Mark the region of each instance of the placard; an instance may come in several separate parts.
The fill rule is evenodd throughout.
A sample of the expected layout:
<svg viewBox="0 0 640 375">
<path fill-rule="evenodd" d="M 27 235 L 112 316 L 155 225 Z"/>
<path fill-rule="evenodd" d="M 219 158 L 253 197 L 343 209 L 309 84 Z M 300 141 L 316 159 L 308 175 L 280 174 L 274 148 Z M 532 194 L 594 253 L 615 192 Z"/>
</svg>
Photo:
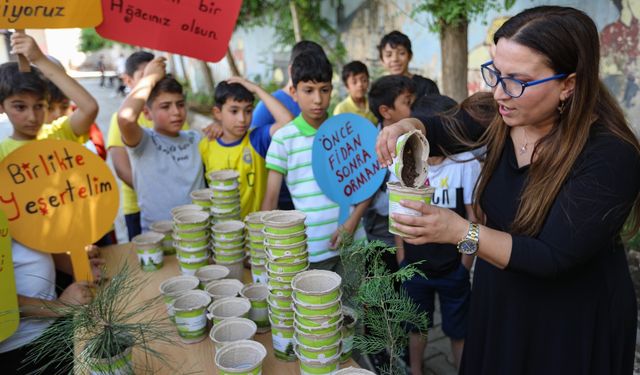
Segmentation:
<svg viewBox="0 0 640 375">
<path fill-rule="evenodd" d="M 192 57 L 206 61 L 216 62 L 224 58 L 242 4 L 241 0 L 102 0 L 104 21 L 95 29 L 102 37 L 130 44 Z"/>
<path fill-rule="evenodd" d="M 102 22 L 102 8 L 100 0 L 5 0 L 0 3 L 0 28 L 15 29 L 30 29 L 88 27 L 94 27 Z"/>
<path fill-rule="evenodd" d="M 381 168 L 377 160 L 375 148 L 378 130 L 371 122 L 363 117 L 353 114 L 340 114 L 330 118 L 321 125 L 316 133 L 312 149 L 312 167 L 315 179 L 324 194 L 340 206 L 339 224 L 344 223 L 348 219 L 350 206 L 357 204 L 373 196 L 382 184 L 387 169 Z"/>
<path fill-rule="evenodd" d="M 17 329 L 20 321 L 12 257 L 11 248 L 11 238 L 8 223 L 6 216 L 2 210 L 0 210 L 0 342 L 11 336 Z"/>
<path fill-rule="evenodd" d="M 64 140 L 44 140 L 28 143 L 8 155 L 0 164 L 0 207 L 7 216 L 12 237 L 26 246 L 43 252 L 54 253 L 70 252 L 76 280 L 91 280 L 91 274 L 85 246 L 94 243 L 110 230 L 117 213 L 119 201 L 118 191 L 115 179 L 107 165 L 102 159 L 78 143 Z"/>
</svg>

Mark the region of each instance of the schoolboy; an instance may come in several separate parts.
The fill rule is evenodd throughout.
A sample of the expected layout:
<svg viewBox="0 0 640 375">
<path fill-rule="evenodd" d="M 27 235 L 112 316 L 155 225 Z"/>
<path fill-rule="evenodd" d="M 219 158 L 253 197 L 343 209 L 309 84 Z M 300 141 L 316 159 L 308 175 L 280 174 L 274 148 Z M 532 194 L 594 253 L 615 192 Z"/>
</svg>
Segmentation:
<svg viewBox="0 0 640 375">
<path fill-rule="evenodd" d="M 284 105 L 257 85 L 239 77 L 234 77 L 226 81 L 220 82 L 217 86 L 215 92 L 215 105 L 212 111 L 214 119 L 222 126 L 223 132 L 222 136 L 214 140 L 205 139 L 201 140 L 199 146 L 200 154 L 204 162 L 207 176 L 212 171 L 227 169 L 234 169 L 240 173 L 239 184 L 241 207 L 241 217 L 244 218 L 248 213 L 260 210 L 266 189 L 267 173 L 265 162 L 267 151 L 271 142 L 271 136 L 280 128 L 291 121 L 293 117 Z M 254 99 L 254 93 L 259 97 L 273 115 L 275 119 L 275 123 L 269 126 L 264 126 L 250 130 Z"/>
<path fill-rule="evenodd" d="M 411 79 L 402 75 L 388 75 L 380 78 L 373 83 L 369 95 L 369 102 L 370 108 L 377 120 L 378 128 L 388 126 L 406 118 L 410 117 L 412 105 L 415 99 L 415 85 Z M 394 235 L 389 232 L 388 204 L 389 200 L 386 184 L 389 177 L 389 171 L 384 181 L 374 197 L 363 218 L 363 222 L 367 236 L 370 241 L 379 240 L 393 248 L 397 245 Z M 399 264 L 395 255 L 385 252 L 384 261 L 391 272 L 398 270 Z"/>
<path fill-rule="evenodd" d="M 171 219 L 170 210 L 175 206 L 190 203 L 190 192 L 204 187 L 204 171 L 198 147 L 201 138 L 200 134 L 193 130 L 181 131 L 186 117 L 186 109 L 182 86 L 174 78 L 165 76 L 165 59 L 161 57 L 150 61 L 145 68 L 143 76 L 125 99 L 118 113 L 118 125 L 132 165 L 133 188 L 138 192 L 138 205 L 140 209 L 142 231 L 147 231 L 152 222 Z M 153 124 L 153 129 L 139 126 L 138 119 L 142 112 Z"/>
<path fill-rule="evenodd" d="M 303 53 L 313 53 L 319 56 L 321 55 L 326 57 L 324 50 L 320 45 L 312 41 L 302 40 L 293 46 L 291 52 L 289 62 L 287 69 L 289 78 L 286 85 L 282 88 L 271 93 L 278 101 L 282 103 L 293 116 L 298 116 L 300 113 L 300 108 L 297 103 L 291 95 L 292 80 L 291 79 L 291 66 L 296 57 Z M 256 128 L 262 126 L 273 124 L 276 120 L 264 103 L 261 100 L 257 105 L 253 113 L 251 127 Z M 294 208 L 291 196 L 286 184 L 282 184 L 278 200 L 278 209 L 285 210 L 292 210 Z"/>
<path fill-rule="evenodd" d="M 332 87 L 332 66 L 324 56 L 311 53 L 303 53 L 296 58 L 291 66 L 292 84 L 291 93 L 301 109 L 301 114 L 274 134 L 267 156 L 268 180 L 263 209 L 270 210 L 276 208 L 279 189 L 284 180 L 289 188 L 295 208 L 306 214 L 308 245 L 311 267 L 341 272 L 341 266 L 337 249 L 345 234 L 354 235 L 354 240 L 365 239 L 365 234 L 360 222 L 361 217 L 369 202 L 360 203 L 353 209 L 349 218 L 343 225 L 338 226 L 339 207 L 322 192 L 315 179 L 311 165 L 312 155 L 311 149 L 317 130 L 328 117 L 327 110 L 330 102 Z"/>
<path fill-rule="evenodd" d="M 421 311 L 426 312 L 432 325 L 433 319 L 435 294 L 438 294 L 442 316 L 442 327 L 444 334 L 450 338 L 455 366 L 459 366 L 467 329 L 467 321 L 471 288 L 469 278 L 469 271 L 474 257 L 460 254 L 454 245 L 436 244 L 410 245 L 396 236 L 404 258 L 400 260 L 402 265 L 423 261 L 418 267 L 426 277 L 416 275 L 402 284 L 409 296 L 419 307 Z M 432 156 L 428 158 L 429 169 L 428 178 L 430 185 L 436 188 L 431 204 L 451 209 L 470 220 L 476 220 L 472 207 L 473 199 L 473 191 L 482 166 L 470 151 L 458 154 L 446 156 Z M 440 95 L 429 95 L 416 100 L 411 113 L 412 117 L 428 117 L 442 114 L 456 107 L 457 103 L 451 98 Z M 423 354 L 428 339 L 416 332 L 411 332 L 409 345 L 410 353 L 410 363 L 412 374 L 422 375 Z"/>
<path fill-rule="evenodd" d="M 0 161 L 17 148 L 37 139 L 65 139 L 75 141 L 81 136 L 85 134 L 97 115 L 98 105 L 87 91 L 61 69 L 43 55 L 33 39 L 27 35 L 13 34 L 11 38 L 12 53 L 23 54 L 33 65 L 28 73 L 19 72 L 18 64 L 13 62 L 0 65 L 0 112 L 6 114 L 14 129 L 11 136 L 0 143 Z M 52 361 L 56 363 L 61 360 L 44 356 L 33 362 L 21 363 L 26 358 L 31 343 L 39 337 L 53 321 L 48 318 L 54 318 L 58 316 L 51 308 L 63 304 L 85 304 L 89 302 L 91 294 L 86 283 L 74 283 L 67 287 L 58 298 L 55 289 L 56 266 L 62 269 L 66 256 L 54 256 L 31 249 L 13 240 L 11 250 L 21 318 L 18 329 L 8 338 L 0 342 L 0 362 L 5 373 L 14 373 L 34 371 Z M 64 120 L 43 128 L 48 102 L 47 82 L 44 78 L 43 73 L 53 82 L 70 98 L 78 104 L 78 110 Z"/>
<path fill-rule="evenodd" d="M 343 113 L 353 113 L 366 118 L 373 123 L 377 123 L 376 118 L 370 110 L 367 98 L 367 94 L 369 86 L 369 73 L 366 65 L 359 61 L 353 61 L 348 63 L 343 67 L 342 74 L 342 79 L 347 89 L 348 95 L 343 101 L 336 105 L 333 114 L 335 115 Z"/>
<path fill-rule="evenodd" d="M 439 94 L 439 90 L 437 85 L 434 81 L 419 75 L 409 73 L 409 64 L 413 55 L 411 42 L 408 36 L 398 31 L 392 31 L 384 36 L 377 47 L 379 52 L 379 56 L 383 66 L 390 75 L 402 75 L 411 78 L 416 87 L 416 97 L 419 98 L 425 95 L 435 94 Z"/>
</svg>

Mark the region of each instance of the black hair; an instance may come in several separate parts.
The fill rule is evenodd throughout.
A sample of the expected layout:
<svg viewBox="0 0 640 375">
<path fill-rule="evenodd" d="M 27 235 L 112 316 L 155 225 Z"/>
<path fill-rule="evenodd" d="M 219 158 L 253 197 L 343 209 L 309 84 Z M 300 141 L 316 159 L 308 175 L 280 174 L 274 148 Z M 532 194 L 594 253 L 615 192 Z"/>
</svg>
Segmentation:
<svg viewBox="0 0 640 375">
<path fill-rule="evenodd" d="M 398 46 L 403 46 L 408 52 L 410 56 L 413 56 L 411 42 L 408 36 L 396 30 L 395 30 L 383 36 L 377 48 L 379 52 L 379 56 L 382 61 L 383 50 L 386 45 L 390 45 L 392 48 L 396 48 Z"/>
<path fill-rule="evenodd" d="M 146 103 L 149 108 L 152 105 L 154 100 L 161 94 L 166 93 L 172 93 L 177 94 L 184 95 L 182 85 L 173 77 L 170 75 L 168 75 L 156 83 L 150 93 Z"/>
<path fill-rule="evenodd" d="M 49 100 L 49 91 L 47 85 L 47 81 L 37 67 L 31 66 L 31 72 L 19 72 L 18 62 L 8 62 L 0 65 L 0 104 L 10 96 L 26 93 L 35 95 L 40 99 Z"/>
<path fill-rule="evenodd" d="M 425 118 L 434 116 L 448 111 L 458 106 L 458 104 L 455 100 L 447 96 L 438 94 L 432 94 L 428 95 L 425 95 L 417 99 L 412 105 L 411 112 L 412 117 Z"/>
<path fill-rule="evenodd" d="M 369 94 L 369 106 L 371 111 L 375 115 L 379 122 L 383 122 L 383 118 L 379 111 L 381 104 L 394 109 L 394 103 L 397 97 L 407 92 L 414 94 L 416 91 L 415 83 L 408 77 L 400 75 L 388 75 L 380 78 L 372 84 Z"/>
<path fill-rule="evenodd" d="M 134 73 L 139 69 L 142 64 L 148 63 L 154 59 L 154 55 L 152 53 L 144 51 L 137 51 L 132 54 L 126 59 L 125 64 L 125 73 L 133 78 Z"/>
<path fill-rule="evenodd" d="M 333 69 L 328 59 L 324 56 L 319 56 L 313 53 L 304 53 L 295 58 L 291 66 L 291 75 L 293 85 L 297 88 L 297 83 L 302 82 L 330 83 L 333 75 Z"/>
<path fill-rule="evenodd" d="M 369 77 L 368 69 L 366 65 L 360 61 L 356 60 L 357 61 L 352 61 L 343 66 L 342 73 L 342 80 L 346 87 L 348 78 L 353 75 L 353 76 L 364 73 Z"/>
<path fill-rule="evenodd" d="M 319 44 L 312 41 L 306 40 L 302 40 L 294 45 L 291 51 L 289 65 L 292 65 L 295 59 L 301 54 L 306 53 L 310 53 L 319 56 L 323 56 L 326 60 L 327 56 L 323 48 Z"/>
<path fill-rule="evenodd" d="M 47 79 L 47 84 L 49 95 L 49 103 L 60 103 L 66 101 L 70 100 L 69 99 L 52 81 L 48 80 Z"/>
<path fill-rule="evenodd" d="M 240 83 L 229 83 L 225 81 L 221 81 L 216 87 L 214 95 L 215 103 L 215 107 L 221 108 L 229 100 L 234 100 L 240 102 L 248 102 L 253 103 L 255 99 L 254 95 Z"/>
</svg>

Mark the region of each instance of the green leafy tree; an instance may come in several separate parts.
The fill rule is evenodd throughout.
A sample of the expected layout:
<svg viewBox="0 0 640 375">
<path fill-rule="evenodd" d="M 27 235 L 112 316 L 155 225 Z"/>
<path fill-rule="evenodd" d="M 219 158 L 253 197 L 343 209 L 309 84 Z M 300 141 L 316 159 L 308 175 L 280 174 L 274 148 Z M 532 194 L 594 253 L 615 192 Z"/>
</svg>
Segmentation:
<svg viewBox="0 0 640 375">
<path fill-rule="evenodd" d="M 94 28 L 86 28 L 81 30 L 80 40 L 80 44 L 79 49 L 83 52 L 92 52 L 97 51 L 104 48 L 108 48 L 113 46 L 114 42 L 110 40 L 102 38 L 95 30 Z"/>
<path fill-rule="evenodd" d="M 440 40 L 442 60 L 441 64 L 442 86 L 444 93 L 459 101 L 467 97 L 467 76 L 468 48 L 467 39 L 469 22 L 491 10 L 509 10 L 515 2 L 514 0 L 422 0 L 417 7 L 413 10 L 413 14 L 424 12 L 431 14 L 430 26 L 432 31 L 440 33 Z"/>
</svg>

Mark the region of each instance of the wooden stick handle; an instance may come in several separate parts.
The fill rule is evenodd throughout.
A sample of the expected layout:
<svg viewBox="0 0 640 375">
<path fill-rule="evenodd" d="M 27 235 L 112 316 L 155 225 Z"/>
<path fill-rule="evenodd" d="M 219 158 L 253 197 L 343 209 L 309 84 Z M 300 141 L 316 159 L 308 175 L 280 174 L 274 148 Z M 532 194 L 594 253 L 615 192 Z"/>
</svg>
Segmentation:
<svg viewBox="0 0 640 375">
<path fill-rule="evenodd" d="M 18 53 L 17 58 L 18 56 L 19 71 L 22 72 L 29 72 L 31 71 L 31 67 L 29 62 L 27 58 L 23 55 Z M 24 29 L 16 29 L 15 32 L 20 34 L 24 34 Z"/>
</svg>

